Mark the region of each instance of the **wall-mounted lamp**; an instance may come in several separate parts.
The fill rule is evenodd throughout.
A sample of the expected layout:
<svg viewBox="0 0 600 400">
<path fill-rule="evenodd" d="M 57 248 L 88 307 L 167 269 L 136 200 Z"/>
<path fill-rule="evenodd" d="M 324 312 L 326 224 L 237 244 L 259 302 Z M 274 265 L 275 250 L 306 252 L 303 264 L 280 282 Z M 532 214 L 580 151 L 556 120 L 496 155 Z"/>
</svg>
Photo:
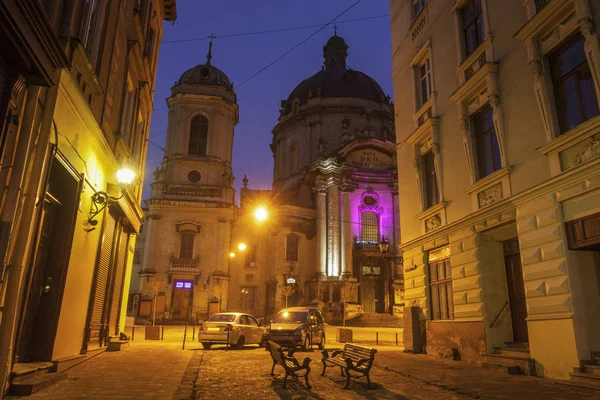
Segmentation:
<svg viewBox="0 0 600 400">
<path fill-rule="evenodd" d="M 397 265 L 402 265 L 403 263 L 403 257 L 399 256 L 389 255 L 388 250 L 389 252 L 389 241 L 385 236 L 381 236 L 381 240 L 378 244 L 379 249 L 384 259 L 394 262 Z"/>
<path fill-rule="evenodd" d="M 131 169 L 127 167 L 123 167 L 117 171 L 117 178 L 120 189 L 120 194 L 118 197 L 110 196 L 107 192 L 101 191 L 96 191 L 91 198 L 94 209 L 87 222 L 90 226 L 95 226 L 99 223 L 94 218 L 107 207 L 111 203 L 117 201 L 123 197 L 127 188 L 131 185 L 137 174 Z"/>
</svg>

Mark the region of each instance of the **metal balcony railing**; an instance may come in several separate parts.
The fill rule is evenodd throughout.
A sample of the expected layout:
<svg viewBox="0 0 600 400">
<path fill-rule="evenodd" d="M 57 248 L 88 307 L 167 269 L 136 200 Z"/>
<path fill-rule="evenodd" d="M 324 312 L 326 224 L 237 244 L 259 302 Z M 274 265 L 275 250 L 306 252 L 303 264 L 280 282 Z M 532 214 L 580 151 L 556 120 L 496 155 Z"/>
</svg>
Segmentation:
<svg viewBox="0 0 600 400">
<path fill-rule="evenodd" d="M 374 252 L 380 252 L 379 248 L 378 243 L 374 242 L 368 242 L 356 240 L 354 244 L 355 251 Z"/>
</svg>

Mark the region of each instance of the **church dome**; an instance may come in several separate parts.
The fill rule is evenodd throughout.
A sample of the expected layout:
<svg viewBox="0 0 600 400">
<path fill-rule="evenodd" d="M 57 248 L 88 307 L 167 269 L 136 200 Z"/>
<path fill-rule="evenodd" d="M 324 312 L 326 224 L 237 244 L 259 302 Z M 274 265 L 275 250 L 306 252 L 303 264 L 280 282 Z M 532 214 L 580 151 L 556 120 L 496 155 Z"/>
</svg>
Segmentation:
<svg viewBox="0 0 600 400">
<path fill-rule="evenodd" d="M 285 104 L 285 114 L 290 112 L 296 99 L 303 105 L 310 98 L 318 97 L 323 98 L 348 97 L 364 99 L 376 102 L 386 102 L 386 96 L 379 84 L 372 78 L 361 72 L 347 68 L 346 61 L 348 47 L 343 38 L 334 34 L 323 48 L 323 54 L 325 61 L 323 69 L 312 76 L 302 81 L 290 94 Z"/>
<path fill-rule="evenodd" d="M 207 56 L 207 60 L 205 64 L 200 64 L 193 67 L 184 72 L 178 80 L 177 85 L 186 84 L 196 84 L 217 86 L 221 86 L 233 91 L 233 85 L 225 73 L 219 69 L 211 65 L 212 53 L 212 39 L 214 36 L 210 36 L 209 48 Z"/>
<path fill-rule="evenodd" d="M 231 90 L 233 86 L 230 80 L 224 72 L 208 63 L 209 64 L 201 64 L 189 69 L 182 74 L 177 83 L 178 85 L 183 84 L 196 84 L 221 86 Z"/>
</svg>

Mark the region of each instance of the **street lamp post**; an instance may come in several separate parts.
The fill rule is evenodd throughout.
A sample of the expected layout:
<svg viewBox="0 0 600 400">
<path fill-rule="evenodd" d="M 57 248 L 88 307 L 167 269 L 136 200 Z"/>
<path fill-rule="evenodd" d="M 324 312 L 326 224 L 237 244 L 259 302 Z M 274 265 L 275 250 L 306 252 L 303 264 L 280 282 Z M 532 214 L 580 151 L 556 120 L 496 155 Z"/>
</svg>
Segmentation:
<svg viewBox="0 0 600 400">
<path fill-rule="evenodd" d="M 230 224 L 229 250 L 228 265 L 227 274 L 231 273 L 231 261 L 236 255 L 233 248 L 233 236 L 234 228 L 237 222 L 245 216 L 241 216 L 237 218 L 234 211 L 233 219 L 229 220 Z M 269 212 L 267 208 L 263 206 L 258 206 L 253 210 L 252 215 L 255 221 L 261 223 L 269 218 Z M 247 250 L 247 245 L 242 242 L 237 245 L 239 252 Z M 219 296 L 219 312 L 221 312 L 222 292 L 224 288 L 220 287 Z M 216 280 L 221 284 L 219 278 Z"/>
<path fill-rule="evenodd" d="M 378 246 L 383 258 L 387 261 L 391 261 L 397 266 L 403 265 L 403 257 L 394 255 L 389 252 L 389 239 L 382 235 L 381 240 L 378 244 Z M 389 308 L 390 314 L 393 314 L 393 305 L 395 302 L 395 296 L 394 300 L 390 299 L 390 306 Z"/>
</svg>

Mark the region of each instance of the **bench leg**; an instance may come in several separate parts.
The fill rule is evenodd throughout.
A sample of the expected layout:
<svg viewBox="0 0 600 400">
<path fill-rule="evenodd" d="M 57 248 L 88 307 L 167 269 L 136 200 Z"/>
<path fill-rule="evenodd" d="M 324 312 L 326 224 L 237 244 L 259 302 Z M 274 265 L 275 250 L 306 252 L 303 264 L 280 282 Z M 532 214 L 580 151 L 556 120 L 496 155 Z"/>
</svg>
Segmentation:
<svg viewBox="0 0 600 400">
<path fill-rule="evenodd" d="M 286 371 L 283 384 L 283 388 L 286 388 L 286 382 L 289 375 L 289 373 L 286 368 Z"/>
<path fill-rule="evenodd" d="M 321 375 L 324 376 L 325 374 L 326 368 L 327 366 L 325 360 L 322 360 L 323 368 Z"/>
<path fill-rule="evenodd" d="M 308 376 L 311 370 L 309 369 L 311 368 L 307 368 L 307 369 L 304 375 L 305 380 L 307 389 L 311 390 L 311 385 L 309 383 Z"/>
<path fill-rule="evenodd" d="M 341 376 L 344 377 L 345 375 L 344 371 L 344 367 L 341 367 L 340 365 Z"/>
<path fill-rule="evenodd" d="M 369 373 L 368 371 L 365 375 L 367 380 L 367 389 L 371 389 L 371 384 L 369 374 Z"/>
<path fill-rule="evenodd" d="M 271 374 L 269 375 L 273 376 L 274 374 L 274 369 L 276 365 L 276 363 L 277 362 L 273 361 L 273 365 L 272 367 Z"/>
<path fill-rule="evenodd" d="M 345 374 L 346 378 L 346 382 L 344 386 L 343 385 L 343 389 L 347 389 L 349 387 L 350 383 L 350 379 L 351 377 L 348 369 L 346 369 Z"/>
</svg>

